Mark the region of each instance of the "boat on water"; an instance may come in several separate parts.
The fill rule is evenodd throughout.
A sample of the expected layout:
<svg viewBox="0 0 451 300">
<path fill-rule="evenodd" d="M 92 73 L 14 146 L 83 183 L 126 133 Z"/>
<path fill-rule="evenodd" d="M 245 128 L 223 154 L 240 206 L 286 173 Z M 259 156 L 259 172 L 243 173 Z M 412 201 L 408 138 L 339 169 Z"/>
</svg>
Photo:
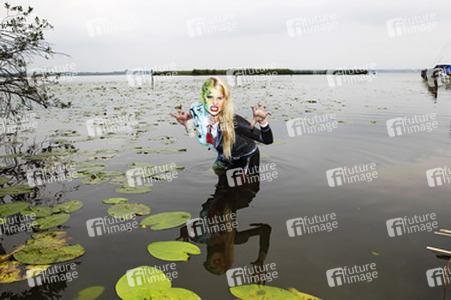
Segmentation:
<svg viewBox="0 0 451 300">
<path fill-rule="evenodd" d="M 428 82 L 429 86 L 433 87 L 435 86 L 446 85 L 450 85 L 451 83 L 451 64 L 440 64 L 433 67 L 435 68 L 429 69 L 425 69 L 421 71 L 421 77 Z"/>
</svg>

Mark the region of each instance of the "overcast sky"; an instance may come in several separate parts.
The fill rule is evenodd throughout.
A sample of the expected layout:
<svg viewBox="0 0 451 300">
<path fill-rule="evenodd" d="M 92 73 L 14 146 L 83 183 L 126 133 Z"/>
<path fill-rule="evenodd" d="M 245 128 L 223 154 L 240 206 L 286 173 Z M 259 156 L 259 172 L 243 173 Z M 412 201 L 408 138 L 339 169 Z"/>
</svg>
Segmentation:
<svg viewBox="0 0 451 300">
<path fill-rule="evenodd" d="M 36 61 L 35 66 L 59 66 L 68 68 L 70 63 L 78 71 L 112 71 L 136 68 L 177 69 L 251 67 L 284 67 L 296 69 L 315 69 L 374 66 L 378 68 L 418 68 L 431 67 L 435 62 L 451 63 L 451 0 L 416 1 L 412 0 L 377 0 L 373 1 L 355 0 L 328 1 L 324 0 L 273 1 L 259 0 L 198 1 L 178 0 L 54 0 L 22 1 L 10 0 L 11 4 L 29 5 L 35 8 L 35 14 L 48 20 L 56 28 L 46 33 L 48 41 L 54 44 L 55 50 L 69 54 L 70 58 L 59 57 L 47 62 Z"/>
</svg>

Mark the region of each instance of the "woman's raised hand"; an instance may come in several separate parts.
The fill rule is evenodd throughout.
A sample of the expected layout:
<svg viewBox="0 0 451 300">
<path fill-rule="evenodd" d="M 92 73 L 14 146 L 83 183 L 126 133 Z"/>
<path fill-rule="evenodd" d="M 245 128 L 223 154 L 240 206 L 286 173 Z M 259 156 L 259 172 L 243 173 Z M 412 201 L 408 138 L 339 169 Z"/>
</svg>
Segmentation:
<svg viewBox="0 0 451 300">
<path fill-rule="evenodd" d="M 266 117 L 267 115 L 271 115 L 271 112 L 265 112 L 265 110 L 266 106 L 262 106 L 261 103 L 258 103 L 258 107 L 251 106 L 251 107 L 253 111 L 253 120 L 251 124 L 251 128 L 252 130 L 257 121 L 258 122 L 261 124 L 266 122 Z"/>
<path fill-rule="evenodd" d="M 178 114 L 172 114 L 171 116 L 176 118 L 176 119 L 180 124 L 184 125 L 186 130 L 188 130 L 187 123 L 187 121 L 191 119 L 192 117 L 189 112 L 186 112 L 186 113 L 182 110 L 178 110 Z"/>
</svg>

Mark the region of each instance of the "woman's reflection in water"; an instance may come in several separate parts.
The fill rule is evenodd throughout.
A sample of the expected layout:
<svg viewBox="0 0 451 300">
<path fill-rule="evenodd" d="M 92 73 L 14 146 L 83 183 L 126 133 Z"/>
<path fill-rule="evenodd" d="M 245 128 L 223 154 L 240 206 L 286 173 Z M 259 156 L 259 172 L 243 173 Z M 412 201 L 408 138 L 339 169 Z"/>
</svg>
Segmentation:
<svg viewBox="0 0 451 300">
<path fill-rule="evenodd" d="M 218 182 L 214 193 L 202 206 L 202 210 L 200 213 L 200 218 L 191 225 L 185 226 L 181 229 L 181 237 L 186 241 L 190 239 L 197 243 L 202 243 L 207 245 L 207 255 L 206 260 L 203 265 L 210 272 L 219 275 L 224 274 L 233 266 L 235 245 L 245 244 L 253 236 L 259 236 L 259 251 L 256 260 L 250 263 L 257 266 L 262 266 L 266 257 L 269 247 L 271 228 L 268 224 L 258 223 L 249 224 L 252 228 L 245 230 L 239 231 L 236 212 L 240 209 L 247 207 L 259 191 L 260 185 L 258 172 L 251 174 L 250 170 L 259 165 L 259 155 L 258 151 L 248 159 L 252 161 L 247 161 L 242 164 L 243 168 L 239 169 L 245 174 L 238 177 L 235 186 L 231 187 L 228 182 L 226 171 L 216 162 L 213 168 L 218 176 Z"/>
</svg>

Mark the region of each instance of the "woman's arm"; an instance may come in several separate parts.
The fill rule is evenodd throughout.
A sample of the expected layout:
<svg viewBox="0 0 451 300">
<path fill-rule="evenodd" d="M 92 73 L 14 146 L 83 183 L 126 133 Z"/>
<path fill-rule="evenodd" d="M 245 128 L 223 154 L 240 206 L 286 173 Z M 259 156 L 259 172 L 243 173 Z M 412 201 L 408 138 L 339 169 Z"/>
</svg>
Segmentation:
<svg viewBox="0 0 451 300">
<path fill-rule="evenodd" d="M 271 144 L 273 141 L 273 137 L 271 129 L 268 123 L 260 125 L 260 129 L 253 127 L 247 120 L 237 114 L 235 117 L 236 125 L 235 130 L 237 134 L 241 135 L 265 144 Z"/>
</svg>

